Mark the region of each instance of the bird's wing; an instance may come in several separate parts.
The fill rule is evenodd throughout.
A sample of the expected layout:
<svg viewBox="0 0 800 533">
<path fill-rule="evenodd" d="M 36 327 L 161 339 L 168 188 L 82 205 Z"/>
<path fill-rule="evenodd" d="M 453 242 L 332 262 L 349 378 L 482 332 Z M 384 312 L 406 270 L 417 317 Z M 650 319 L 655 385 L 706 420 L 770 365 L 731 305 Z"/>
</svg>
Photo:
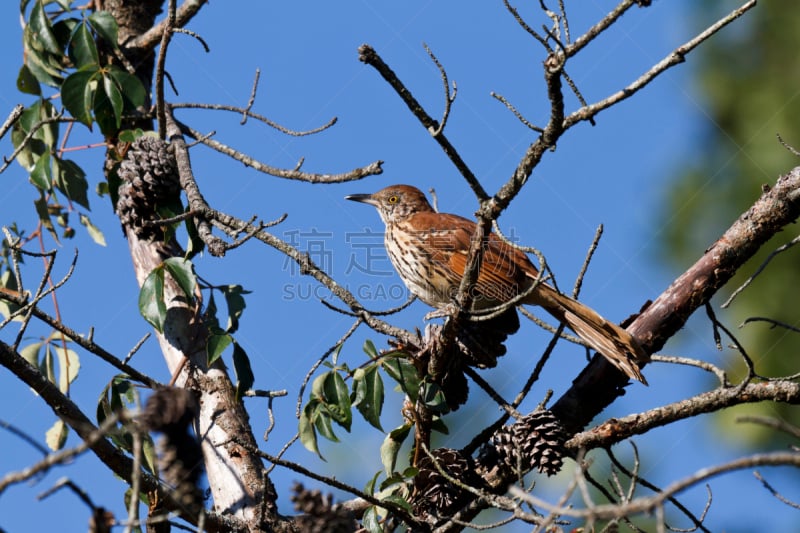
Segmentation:
<svg viewBox="0 0 800 533">
<path fill-rule="evenodd" d="M 477 292 L 489 300 L 481 306 L 486 307 L 507 301 L 517 295 L 521 287 L 528 286 L 530 276 L 535 278 L 538 273 L 525 254 L 514 248 L 492 233 L 488 237 L 481 259 L 481 264 L 476 284 Z M 425 228 L 427 233 L 426 244 L 433 260 L 447 266 L 454 276 L 452 282 L 459 283 L 465 271 L 472 236 L 476 228 L 475 223 L 457 215 L 434 213 L 418 213 L 415 217 L 414 223 L 417 228 Z"/>
</svg>

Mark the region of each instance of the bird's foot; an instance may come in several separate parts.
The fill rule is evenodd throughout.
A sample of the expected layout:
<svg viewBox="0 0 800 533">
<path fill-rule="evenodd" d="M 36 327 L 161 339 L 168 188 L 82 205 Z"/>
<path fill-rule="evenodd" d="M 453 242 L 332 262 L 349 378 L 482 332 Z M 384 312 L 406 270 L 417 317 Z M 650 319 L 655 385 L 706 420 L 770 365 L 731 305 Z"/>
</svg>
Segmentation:
<svg viewBox="0 0 800 533">
<path fill-rule="evenodd" d="M 436 318 L 445 318 L 455 314 L 458 309 L 455 303 L 449 303 L 444 306 L 440 308 L 434 310 L 425 315 L 424 318 L 425 321 L 429 321 Z"/>
</svg>

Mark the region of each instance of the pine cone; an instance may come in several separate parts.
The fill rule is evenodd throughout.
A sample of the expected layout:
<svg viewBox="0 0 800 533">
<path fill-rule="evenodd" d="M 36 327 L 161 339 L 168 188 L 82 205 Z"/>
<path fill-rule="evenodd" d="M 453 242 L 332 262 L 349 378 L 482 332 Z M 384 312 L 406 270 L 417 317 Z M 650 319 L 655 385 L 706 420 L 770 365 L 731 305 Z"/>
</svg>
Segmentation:
<svg viewBox="0 0 800 533">
<path fill-rule="evenodd" d="M 289 498 L 294 502 L 295 510 L 305 514 L 295 517 L 295 523 L 300 531 L 311 533 L 350 533 L 358 529 L 358 524 L 352 513 L 343 508 L 334 506 L 332 495 L 324 495 L 318 490 L 308 490 L 300 483 L 295 483 L 292 488 L 294 494 Z"/>
<path fill-rule="evenodd" d="M 145 135 L 134 141 L 120 165 L 118 173 L 121 182 L 117 207 L 117 213 L 123 225 L 132 228 L 139 238 L 149 239 L 164 233 L 162 228 L 155 227 L 143 227 L 142 222 L 157 220 L 156 206 L 175 204 L 179 200 L 180 187 L 177 168 L 171 146 L 162 140 L 155 137 Z"/>
<path fill-rule="evenodd" d="M 455 410 L 466 402 L 468 395 L 468 382 L 463 373 L 463 364 L 480 368 L 491 368 L 496 366 L 498 358 L 507 353 L 503 343 L 509 335 L 517 331 L 520 325 L 516 310 L 512 308 L 494 318 L 484 321 L 473 321 L 466 319 L 459 324 L 455 337 L 455 345 L 451 347 L 449 354 L 437 354 L 437 361 L 441 362 L 444 368 L 430 369 L 436 383 L 441 387 L 449 408 Z M 425 358 L 441 350 L 440 340 L 442 324 L 428 324 L 425 329 L 424 346 L 419 357 Z"/>
<path fill-rule="evenodd" d="M 445 478 L 427 454 L 418 463 L 419 472 L 414 479 L 414 492 L 415 496 L 412 502 L 415 514 L 442 517 L 451 516 L 461 505 L 462 497 L 468 493 Z M 468 486 L 481 487 L 481 479 L 475 472 L 473 459 L 457 450 L 441 448 L 431 452 L 439 466 L 443 470 L 452 478 Z"/>
<path fill-rule="evenodd" d="M 558 473 L 563 465 L 564 447 L 566 435 L 558 419 L 548 410 L 541 410 L 528 415 L 510 426 L 506 426 L 497 431 L 489 445 L 481 451 L 481 461 L 485 463 L 497 462 L 509 470 L 523 474 L 535 468 L 549 476 Z"/>
<path fill-rule="evenodd" d="M 465 320 L 460 326 L 456 335 L 456 340 L 463 354 L 467 356 L 468 365 L 480 368 L 494 368 L 497 364 L 497 359 L 506 353 L 506 348 L 503 344 L 509 335 L 518 331 L 520 324 L 516 309 L 511 308 L 499 315 L 488 320 Z"/>
<path fill-rule="evenodd" d="M 197 414 L 198 406 L 194 393 L 186 389 L 173 387 L 157 390 L 148 400 L 140 420 L 144 427 L 151 431 L 163 432 L 163 437 L 159 442 L 158 466 L 162 477 L 169 487 L 176 502 L 193 512 L 198 512 L 203 504 L 202 492 L 198 486 L 198 481 L 202 472 L 203 464 L 201 447 L 196 438 L 188 432 L 189 426 Z"/>
</svg>

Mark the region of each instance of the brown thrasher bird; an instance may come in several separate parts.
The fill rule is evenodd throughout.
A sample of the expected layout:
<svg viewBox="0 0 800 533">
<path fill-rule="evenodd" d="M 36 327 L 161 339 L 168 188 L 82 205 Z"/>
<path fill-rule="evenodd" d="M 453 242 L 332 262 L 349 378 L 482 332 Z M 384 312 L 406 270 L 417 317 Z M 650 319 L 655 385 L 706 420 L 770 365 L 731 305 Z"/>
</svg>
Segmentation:
<svg viewBox="0 0 800 533">
<path fill-rule="evenodd" d="M 345 198 L 375 206 L 385 226 L 385 246 L 391 261 L 407 288 L 422 301 L 440 310 L 453 303 L 466 267 L 471 238 L 476 229 L 476 223 L 457 215 L 435 212 L 422 192 L 410 185 L 392 185 L 372 194 L 354 194 Z M 646 384 L 636 360 L 647 361 L 647 355 L 636 340 L 623 328 L 606 320 L 593 310 L 544 283 L 539 283 L 520 303 L 540 306 L 569 327 L 583 340 L 627 376 Z M 523 252 L 507 244 L 494 234 L 490 232 L 483 250 L 477 281 L 471 293 L 473 310 L 488 309 L 502 304 L 531 288 L 538 276 L 538 271 Z"/>
</svg>

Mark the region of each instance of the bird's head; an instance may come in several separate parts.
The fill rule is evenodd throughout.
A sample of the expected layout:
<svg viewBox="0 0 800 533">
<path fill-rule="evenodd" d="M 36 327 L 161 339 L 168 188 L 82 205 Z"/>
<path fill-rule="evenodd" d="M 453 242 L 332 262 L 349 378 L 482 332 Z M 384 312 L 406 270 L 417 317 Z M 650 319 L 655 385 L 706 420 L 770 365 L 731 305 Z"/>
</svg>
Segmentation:
<svg viewBox="0 0 800 533">
<path fill-rule="evenodd" d="M 425 196 L 419 189 L 408 185 L 393 185 L 371 194 L 357 194 L 346 196 L 346 199 L 373 205 L 378 211 L 384 224 L 396 223 L 405 219 L 418 212 L 433 212 L 432 208 Z"/>
</svg>

